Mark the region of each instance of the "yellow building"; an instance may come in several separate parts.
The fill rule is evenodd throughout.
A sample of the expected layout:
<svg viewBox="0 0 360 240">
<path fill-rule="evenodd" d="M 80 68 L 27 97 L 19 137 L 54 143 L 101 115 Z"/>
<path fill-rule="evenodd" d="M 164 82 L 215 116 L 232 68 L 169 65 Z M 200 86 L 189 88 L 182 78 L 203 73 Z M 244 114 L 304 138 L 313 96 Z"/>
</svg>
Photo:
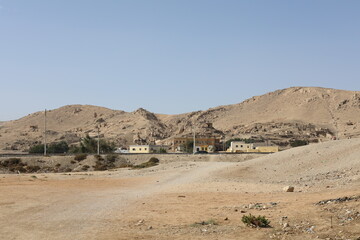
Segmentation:
<svg viewBox="0 0 360 240">
<path fill-rule="evenodd" d="M 264 143 L 246 143 L 242 141 L 233 141 L 232 143 L 231 141 L 230 148 L 226 151 L 229 152 L 260 152 L 264 153 L 266 152 L 270 153 L 271 152 L 278 152 L 279 150 L 278 146 L 268 146 Z"/>
<path fill-rule="evenodd" d="M 195 138 L 195 151 L 201 151 L 214 152 L 216 148 L 216 146 L 220 145 L 220 139 L 214 138 L 204 138 L 198 137 L 200 138 Z M 194 139 L 190 137 L 180 137 L 176 138 L 173 138 L 170 144 L 171 144 L 171 148 L 173 152 L 181 152 L 186 151 L 186 146 L 194 141 Z"/>
<path fill-rule="evenodd" d="M 168 152 L 169 149 L 171 149 L 170 146 L 164 145 L 130 145 L 129 148 L 129 153 L 161 153 Z"/>
<path fill-rule="evenodd" d="M 258 152 L 265 152 L 270 153 L 277 152 L 279 151 L 279 147 L 277 146 L 259 146 L 255 148 L 257 149 L 255 150 L 258 150 Z"/>
</svg>

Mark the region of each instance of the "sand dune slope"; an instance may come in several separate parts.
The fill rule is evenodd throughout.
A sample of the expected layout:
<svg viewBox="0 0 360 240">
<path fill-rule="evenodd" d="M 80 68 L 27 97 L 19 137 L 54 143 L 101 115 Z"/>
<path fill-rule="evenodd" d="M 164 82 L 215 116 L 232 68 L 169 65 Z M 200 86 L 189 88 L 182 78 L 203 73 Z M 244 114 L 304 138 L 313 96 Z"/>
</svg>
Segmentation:
<svg viewBox="0 0 360 240">
<path fill-rule="evenodd" d="M 245 162 L 228 172 L 223 172 L 224 176 L 240 179 L 244 181 L 257 181 L 265 183 L 279 183 L 297 185 L 303 188 L 315 186 L 329 185 L 329 187 L 343 186 L 352 182 L 359 182 L 360 178 L 360 139 L 347 139 L 349 140 L 331 141 L 324 143 L 295 148 L 249 161 Z"/>
</svg>

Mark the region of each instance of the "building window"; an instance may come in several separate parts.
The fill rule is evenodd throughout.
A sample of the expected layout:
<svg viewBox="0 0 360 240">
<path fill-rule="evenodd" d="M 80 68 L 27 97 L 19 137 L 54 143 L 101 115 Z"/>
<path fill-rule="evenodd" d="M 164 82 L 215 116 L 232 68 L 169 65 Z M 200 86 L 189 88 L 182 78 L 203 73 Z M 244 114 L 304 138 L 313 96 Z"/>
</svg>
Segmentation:
<svg viewBox="0 0 360 240">
<path fill-rule="evenodd" d="M 238 145 L 236 145 L 236 148 L 238 148 Z"/>
<path fill-rule="evenodd" d="M 139 151 L 141 151 L 141 148 L 139 148 Z"/>
<path fill-rule="evenodd" d="M 137 149 L 133 148 L 132 150 L 135 151 Z"/>
<path fill-rule="evenodd" d="M 242 148 L 243 146 L 244 145 L 239 146 Z"/>
<path fill-rule="evenodd" d="M 147 150 L 147 148 L 144 148 L 144 150 Z"/>
</svg>

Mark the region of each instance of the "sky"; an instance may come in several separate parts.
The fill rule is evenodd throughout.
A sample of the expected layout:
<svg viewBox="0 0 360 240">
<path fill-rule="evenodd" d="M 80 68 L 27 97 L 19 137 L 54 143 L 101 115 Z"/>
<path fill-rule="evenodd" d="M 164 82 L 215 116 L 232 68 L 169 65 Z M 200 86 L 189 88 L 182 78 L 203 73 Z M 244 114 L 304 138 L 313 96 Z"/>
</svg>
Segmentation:
<svg viewBox="0 0 360 240">
<path fill-rule="evenodd" d="M 173 114 L 202 110 L 222 105 L 238 103 L 248 98 L 276 90 L 296 86 L 313 86 L 360 91 L 360 0 L 297 0 L 91 0 L 0 0 L 0 121 L 13 120 L 44 109 L 52 109 L 71 104 L 88 104 L 132 112 L 141 107 L 156 113 Z"/>
</svg>

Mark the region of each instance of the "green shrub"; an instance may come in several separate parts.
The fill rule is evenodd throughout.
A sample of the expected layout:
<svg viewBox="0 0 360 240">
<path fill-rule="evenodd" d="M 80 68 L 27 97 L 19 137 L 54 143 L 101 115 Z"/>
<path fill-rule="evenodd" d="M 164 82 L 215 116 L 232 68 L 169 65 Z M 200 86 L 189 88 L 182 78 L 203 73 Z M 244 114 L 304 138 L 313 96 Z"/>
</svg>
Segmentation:
<svg viewBox="0 0 360 240">
<path fill-rule="evenodd" d="M 83 153 L 75 155 L 74 160 L 78 161 L 79 162 L 86 159 L 87 158 L 87 154 Z"/>
<path fill-rule="evenodd" d="M 260 227 L 262 228 L 269 227 L 270 221 L 264 216 L 260 216 L 256 217 L 250 214 L 248 215 L 244 215 L 242 218 L 242 222 L 246 224 L 247 226 L 254 227 Z"/>
</svg>

